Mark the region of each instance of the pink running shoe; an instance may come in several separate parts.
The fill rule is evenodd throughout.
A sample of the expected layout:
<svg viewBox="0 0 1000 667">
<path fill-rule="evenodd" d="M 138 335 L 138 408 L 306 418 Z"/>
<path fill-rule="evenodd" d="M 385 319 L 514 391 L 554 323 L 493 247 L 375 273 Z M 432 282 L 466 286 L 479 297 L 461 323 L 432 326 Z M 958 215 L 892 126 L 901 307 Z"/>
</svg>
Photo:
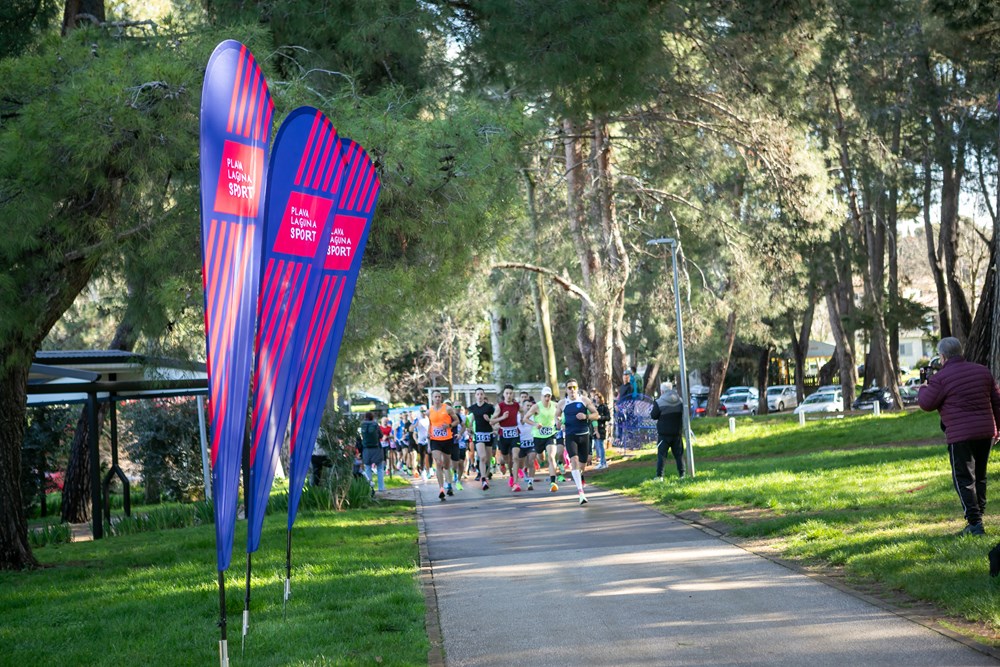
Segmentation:
<svg viewBox="0 0 1000 667">
<path fill-rule="evenodd" d="M 521 492 L 522 490 L 521 486 L 519 484 L 515 484 L 512 488 L 514 492 Z"/>
<path fill-rule="evenodd" d="M 518 477 L 519 479 L 523 479 L 524 477 L 524 470 L 523 468 L 519 468 L 518 471 Z"/>
<path fill-rule="evenodd" d="M 508 481 L 508 483 L 509 487 L 513 488 L 514 484 L 514 478 L 512 477 L 510 477 Z"/>
</svg>

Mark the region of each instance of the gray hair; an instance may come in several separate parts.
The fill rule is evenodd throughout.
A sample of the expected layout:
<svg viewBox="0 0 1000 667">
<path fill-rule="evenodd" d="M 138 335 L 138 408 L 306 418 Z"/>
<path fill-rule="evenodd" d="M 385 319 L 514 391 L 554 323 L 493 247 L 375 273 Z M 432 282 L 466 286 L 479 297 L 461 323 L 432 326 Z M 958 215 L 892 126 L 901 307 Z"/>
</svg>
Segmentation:
<svg viewBox="0 0 1000 667">
<path fill-rule="evenodd" d="M 662 382 L 659 387 L 661 395 L 665 394 L 672 388 L 670 383 L 668 382 Z"/>
<path fill-rule="evenodd" d="M 962 346 L 960 341 L 954 337 L 946 337 L 941 339 L 937 345 L 937 352 L 943 357 L 950 358 L 960 356 L 962 353 Z"/>
</svg>

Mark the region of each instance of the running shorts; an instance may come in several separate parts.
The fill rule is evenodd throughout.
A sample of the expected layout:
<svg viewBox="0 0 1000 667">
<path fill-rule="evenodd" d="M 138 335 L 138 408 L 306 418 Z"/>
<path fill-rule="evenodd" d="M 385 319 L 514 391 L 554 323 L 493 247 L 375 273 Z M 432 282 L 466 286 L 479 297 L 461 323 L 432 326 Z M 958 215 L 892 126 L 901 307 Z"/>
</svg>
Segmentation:
<svg viewBox="0 0 1000 667">
<path fill-rule="evenodd" d="M 547 446 L 555 444 L 555 436 L 549 436 L 544 438 L 536 437 L 534 439 L 535 454 L 540 455 L 546 453 Z"/>
<path fill-rule="evenodd" d="M 534 440 L 522 440 L 520 443 L 520 458 L 524 458 L 529 456 L 529 454 L 535 452 L 534 445 Z"/>
<path fill-rule="evenodd" d="M 440 440 L 430 439 L 430 452 L 436 451 L 443 452 L 450 455 L 452 449 L 453 443 L 452 439 Z"/>
<path fill-rule="evenodd" d="M 513 448 L 521 446 L 519 438 L 507 438 L 501 437 L 500 439 L 499 448 L 502 455 L 509 456 Z"/>
<path fill-rule="evenodd" d="M 452 440 L 452 447 L 450 453 L 451 460 L 454 462 L 460 461 L 464 458 L 464 453 L 462 449 L 461 449 L 457 440 Z"/>
<path fill-rule="evenodd" d="M 566 452 L 570 458 L 577 457 L 581 463 L 587 463 L 590 456 L 590 437 L 589 433 L 585 432 L 584 433 L 570 434 L 566 436 Z"/>
</svg>

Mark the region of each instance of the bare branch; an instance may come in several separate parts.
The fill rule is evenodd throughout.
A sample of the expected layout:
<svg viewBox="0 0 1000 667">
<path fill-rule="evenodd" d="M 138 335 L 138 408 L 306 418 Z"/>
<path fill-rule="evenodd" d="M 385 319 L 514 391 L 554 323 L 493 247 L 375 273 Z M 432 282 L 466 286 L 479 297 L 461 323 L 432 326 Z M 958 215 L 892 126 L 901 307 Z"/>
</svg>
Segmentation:
<svg viewBox="0 0 1000 667">
<path fill-rule="evenodd" d="M 591 309 L 595 309 L 595 305 L 589 295 L 585 290 L 549 269 L 526 263 L 514 262 L 499 262 L 492 265 L 491 269 L 518 269 L 535 272 L 544 275 L 548 277 L 565 289 L 566 291 L 580 299 Z"/>
</svg>

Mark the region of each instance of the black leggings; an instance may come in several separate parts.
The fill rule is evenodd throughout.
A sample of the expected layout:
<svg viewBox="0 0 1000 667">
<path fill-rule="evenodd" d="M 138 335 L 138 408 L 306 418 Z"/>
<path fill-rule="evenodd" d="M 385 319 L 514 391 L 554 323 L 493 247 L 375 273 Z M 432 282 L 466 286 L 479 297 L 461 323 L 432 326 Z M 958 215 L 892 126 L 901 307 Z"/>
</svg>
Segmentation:
<svg viewBox="0 0 1000 667">
<path fill-rule="evenodd" d="M 685 473 L 684 462 L 684 445 L 680 434 L 666 435 L 658 435 L 656 477 L 662 477 L 664 466 L 668 451 L 672 451 L 676 464 L 679 476 L 683 477 Z"/>
</svg>

